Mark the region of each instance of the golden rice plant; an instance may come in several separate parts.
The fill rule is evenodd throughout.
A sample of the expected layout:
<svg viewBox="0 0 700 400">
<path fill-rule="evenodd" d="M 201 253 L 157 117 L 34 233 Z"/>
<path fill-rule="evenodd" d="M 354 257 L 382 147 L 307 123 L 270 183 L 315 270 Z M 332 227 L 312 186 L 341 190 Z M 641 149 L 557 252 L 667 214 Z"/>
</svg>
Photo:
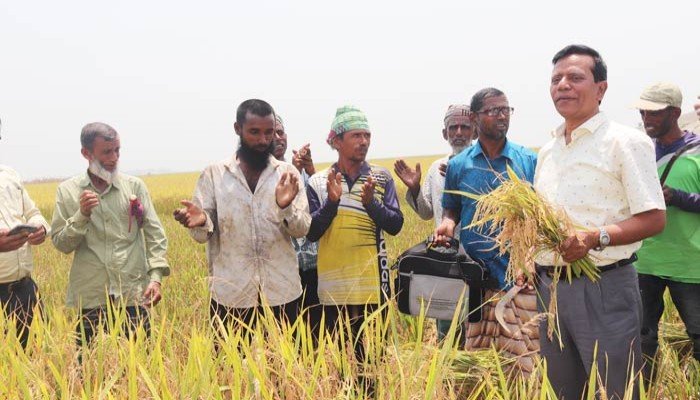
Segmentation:
<svg viewBox="0 0 700 400">
<path fill-rule="evenodd" d="M 475 215 L 472 221 L 466 228 L 482 228 L 486 235 L 492 237 L 501 255 L 510 253 L 510 260 L 506 277 L 512 282 L 523 266 L 533 265 L 534 260 L 539 253 L 550 251 L 559 256 L 559 248 L 566 238 L 573 232 L 575 227 L 566 213 L 551 206 L 543 197 L 536 193 L 530 183 L 519 178 L 509 165 L 507 171 L 508 180 L 499 175 L 501 185 L 489 193 L 481 194 L 474 194 L 462 191 L 444 191 L 448 193 L 461 195 L 474 199 L 477 203 Z M 583 274 L 594 282 L 599 278 L 599 271 L 589 256 L 568 264 L 563 270 L 569 283 L 575 277 L 579 277 Z M 563 268 L 559 267 L 554 270 L 555 277 L 560 275 Z M 531 274 L 526 268 L 522 273 Z"/>
<path fill-rule="evenodd" d="M 504 372 L 508 359 L 496 353 L 464 352 L 453 346 L 454 328 L 443 344 L 437 342 L 434 322 L 430 319 L 399 314 L 392 303 L 387 304 L 387 319 L 381 320 L 381 313 L 370 316 L 362 329 L 370 354 L 368 365 L 358 365 L 351 347 L 334 335 L 327 335 L 316 343 L 301 318 L 296 325 L 281 327 L 266 313 L 252 332 L 252 340 L 243 340 L 249 332 L 233 331 L 215 350 L 216 338 L 209 324 L 206 255 L 204 246 L 192 241 L 187 232 L 172 219 L 171 214 L 180 199 L 191 197 L 198 173 L 144 177 L 169 240 L 168 258 L 173 274 L 163 281 L 163 301 L 152 310 L 150 339 L 141 334 L 130 340 L 116 330 L 99 333 L 91 346 L 83 351 L 83 364 L 78 363 L 75 330 L 78 317 L 75 310 L 65 307 L 65 293 L 72 256 L 59 253 L 49 242 L 33 248 L 35 270 L 33 275 L 40 289 L 44 318 L 34 318 L 27 350 L 22 352 L 14 332 L 14 322 L 0 316 L 0 399 L 367 399 L 355 379 L 360 373 L 370 373 L 376 381 L 375 399 L 557 399 L 539 365 L 527 380 Z M 699 399 L 700 369 L 692 357 L 679 357 L 675 348 L 661 340 L 659 376 L 647 393 L 646 399 Z M 396 187 L 406 221 L 400 235 L 386 237 L 390 261 L 407 248 L 424 239 L 434 228 L 433 222 L 420 220 L 404 203 L 405 189 L 399 181 Z M 32 197 L 49 221 L 53 211 L 56 182 L 26 185 Z M 668 307 L 663 321 L 679 325 L 680 320 L 673 307 Z M 408 160 L 426 166 L 437 157 Z M 117 314 L 116 327 L 122 323 L 123 315 Z M 382 160 L 377 163 L 389 167 L 391 162 Z"/>
</svg>

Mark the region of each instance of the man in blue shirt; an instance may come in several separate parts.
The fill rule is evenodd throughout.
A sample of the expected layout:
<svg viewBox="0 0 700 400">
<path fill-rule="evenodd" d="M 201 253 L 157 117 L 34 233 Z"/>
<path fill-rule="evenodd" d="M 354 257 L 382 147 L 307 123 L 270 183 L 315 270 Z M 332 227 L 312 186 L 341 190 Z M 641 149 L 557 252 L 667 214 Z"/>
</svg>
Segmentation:
<svg viewBox="0 0 700 400">
<path fill-rule="evenodd" d="M 493 87 L 479 90 L 472 98 L 470 106 L 470 120 L 478 138 L 478 142 L 451 159 L 448 164 L 445 186 L 445 190 L 456 190 L 479 194 L 488 193 L 497 188 L 507 176 L 506 171 L 507 166 L 511 167 L 519 177 L 529 182 L 533 182 L 537 156 L 532 150 L 506 140 L 510 117 L 514 111 L 503 92 Z M 489 227 L 462 229 L 470 224 L 476 211 L 476 202 L 468 197 L 445 193 L 442 202 L 444 210 L 441 224 L 435 231 L 436 244 L 443 244 L 458 233 L 461 244 L 472 259 L 479 261 L 489 269 L 491 275 L 499 284 L 487 292 L 485 298 L 489 300 L 483 309 L 483 322 L 470 324 L 467 335 L 467 348 L 488 348 L 494 345 L 498 350 L 508 353 L 517 360 L 515 366 L 528 374 L 534 367 L 533 355 L 539 350 L 538 332 L 523 331 L 520 340 L 512 340 L 512 334 L 501 333 L 501 328 L 496 320 L 495 302 L 504 295 L 503 289 L 509 286 L 505 279 L 509 255 L 499 255 L 499 251 L 488 232 Z M 506 320 L 507 324 L 516 330 L 518 325 L 527 323 L 536 312 L 536 297 L 533 290 L 521 291 L 519 301 L 505 304 L 518 321 Z"/>
<path fill-rule="evenodd" d="M 458 190 L 478 194 L 488 193 L 501 185 L 502 179 L 507 179 L 505 166 L 509 166 L 523 179 L 533 182 L 537 154 L 527 148 L 508 141 L 506 137 L 513 108 L 509 106 L 508 100 L 504 93 L 494 88 L 485 88 L 476 93 L 471 100 L 471 116 L 472 125 L 478 134 L 478 142 L 451 159 L 448 164 L 445 186 L 445 190 Z M 488 237 L 487 228 L 459 229 L 460 242 L 469 256 L 485 264 L 493 277 L 497 279 L 500 289 L 506 287 L 505 274 L 509 259 L 508 255 L 499 256 L 493 241 Z M 446 193 L 443 197 L 443 215 L 442 222 L 436 230 L 436 242 L 445 243 L 448 238 L 455 236 L 455 230 L 461 222 L 462 227 L 468 226 L 472 221 L 476 208 L 476 202 L 468 197 Z"/>
</svg>

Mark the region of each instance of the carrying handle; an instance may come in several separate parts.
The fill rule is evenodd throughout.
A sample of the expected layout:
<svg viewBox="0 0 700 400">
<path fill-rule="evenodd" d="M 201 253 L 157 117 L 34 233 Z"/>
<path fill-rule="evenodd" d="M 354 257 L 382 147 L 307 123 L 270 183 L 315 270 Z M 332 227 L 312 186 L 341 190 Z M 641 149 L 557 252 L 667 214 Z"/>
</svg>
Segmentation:
<svg viewBox="0 0 700 400">
<path fill-rule="evenodd" d="M 448 242 L 449 246 L 450 247 L 443 246 L 439 246 L 433 245 L 435 239 L 435 235 L 430 235 L 426 240 L 426 244 L 428 249 L 439 248 L 450 249 L 454 249 L 456 252 L 459 248 L 459 242 L 456 238 L 452 237 L 450 237 Z"/>
</svg>

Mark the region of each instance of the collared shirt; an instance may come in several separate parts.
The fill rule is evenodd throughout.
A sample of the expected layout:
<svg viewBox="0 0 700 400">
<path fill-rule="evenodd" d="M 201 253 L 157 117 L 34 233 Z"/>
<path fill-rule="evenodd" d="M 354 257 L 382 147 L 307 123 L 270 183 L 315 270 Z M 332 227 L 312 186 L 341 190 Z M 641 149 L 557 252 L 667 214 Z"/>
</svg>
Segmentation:
<svg viewBox="0 0 700 400">
<path fill-rule="evenodd" d="M 322 305 L 358 305 L 382 303 L 390 293 L 390 269 L 387 259 L 386 246 L 383 231 L 395 236 L 401 230 L 403 223 L 403 215 L 399 207 L 398 199 L 391 174 L 386 168 L 371 165 L 364 162 L 360 169 L 360 175 L 354 180 L 344 174 L 341 179 L 342 191 L 339 203 L 328 201 L 327 181 L 330 168 L 312 175 L 307 191 L 312 218 L 312 223 L 308 235 L 308 240 L 319 241 L 318 262 L 318 296 Z M 376 184 L 373 200 L 365 207 L 361 200 L 362 187 L 370 176 Z M 331 169 L 338 171 L 337 163 Z"/>
<path fill-rule="evenodd" d="M 442 203 L 443 191 L 445 184 L 445 177 L 441 174 L 439 169 L 441 164 L 445 164 L 449 161 L 449 156 L 445 156 L 432 163 L 415 199 L 410 190 L 406 191 L 406 201 L 411 208 L 418 214 L 421 219 L 426 220 L 433 218 L 436 228 L 440 225 L 442 217 Z"/>
<path fill-rule="evenodd" d="M 655 209 L 664 210 L 665 205 L 655 161 L 653 142 L 643 132 L 610 121 L 604 113 L 600 112 L 571 132 L 571 143 L 565 144 L 564 124 L 551 133 L 555 137 L 540 150 L 534 185 L 537 192 L 555 206 L 566 212 L 576 227 L 593 229 L 623 221 L 636 214 Z M 626 245 L 609 246 L 601 252 L 593 251 L 589 253 L 597 266 L 607 265 L 630 257 L 641 245 L 641 241 Z M 552 252 L 543 252 L 536 258 L 539 265 L 560 265 L 564 262 Z"/>
<path fill-rule="evenodd" d="M 162 276 L 169 276 L 170 270 L 166 258 L 167 240 L 162 226 L 145 185 L 139 178 L 120 174 L 102 194 L 95 188 L 86 172 L 63 182 L 58 186 L 56 203 L 52 223 L 52 241 L 58 250 L 67 254 L 73 252 L 74 256 L 70 272 L 66 304 L 73 307 L 92 308 L 106 304 L 106 295 L 119 297 L 130 304 L 140 303 L 144 292 L 150 281 L 160 281 Z M 98 193 L 99 203 L 91 212 L 90 218 L 81 214 L 79 199 L 84 189 Z M 135 218 L 130 216 L 130 198 L 134 194 L 144 207 L 143 224 L 140 228 Z"/>
<path fill-rule="evenodd" d="M 484 154 L 480 141 L 466 149 L 449 161 L 445 185 L 445 190 L 457 190 L 477 194 L 489 193 L 501 185 L 503 179 L 507 179 L 506 169 L 509 165 L 520 178 L 532 182 L 537 161 L 535 152 L 507 140 L 499 156 L 491 160 Z M 472 222 L 476 209 L 476 201 L 465 196 L 445 193 L 443 197 L 443 208 L 456 211 L 460 216 L 460 225 L 459 230 L 461 244 L 470 257 L 483 262 L 502 288 L 506 286 L 505 275 L 509 261 L 509 254 L 499 255 L 499 251 L 492 238 L 488 233 L 490 229 L 489 225 L 477 228 L 464 229 Z"/>
<path fill-rule="evenodd" d="M 311 241 L 305 236 L 300 238 L 292 238 L 292 243 L 297 255 L 300 271 L 305 271 L 317 269 L 318 243 Z M 310 177 L 303 168 L 300 173 L 304 183 L 304 187 L 307 189 Z"/>
<path fill-rule="evenodd" d="M 20 177 L 15 170 L 5 166 L 0 166 L 0 228 L 9 230 L 20 224 L 41 225 L 46 229 L 48 235 L 50 232 L 50 227 L 21 183 Z M 30 275 L 33 269 L 32 254 L 29 242 L 16 250 L 7 252 L 0 252 L 0 283 L 6 283 L 16 281 Z"/>
<path fill-rule="evenodd" d="M 268 305 L 277 306 L 291 302 L 301 296 L 301 286 L 297 259 L 291 240 L 307 234 L 311 219 L 302 180 L 294 166 L 269 156 L 269 164 L 261 173 L 254 192 L 250 188 L 236 158 L 232 158 L 207 167 L 199 177 L 192 202 L 202 208 L 207 216 L 206 224 L 201 227 L 190 229 L 191 236 L 200 243 L 206 243 L 210 277 L 209 286 L 213 300 L 225 306 L 237 308 L 249 308 L 258 306 L 262 296 Z M 277 205 L 275 191 L 281 175 L 289 171 L 298 178 L 299 191 L 290 205 L 283 210 Z"/>
<path fill-rule="evenodd" d="M 678 282 L 700 284 L 700 268 L 689 267 L 688 260 L 700 260 L 700 145 L 689 149 L 676 160 L 669 172 L 665 184 L 673 190 L 672 198 L 666 211 L 666 225 L 664 231 L 656 236 L 645 239 L 641 248 L 638 252 L 639 261 L 634 264 L 638 272 L 658 276 Z M 662 174 L 677 150 L 690 143 L 700 142 L 700 136 L 686 131 L 681 138 L 667 146 L 655 140 L 658 173 Z"/>
</svg>

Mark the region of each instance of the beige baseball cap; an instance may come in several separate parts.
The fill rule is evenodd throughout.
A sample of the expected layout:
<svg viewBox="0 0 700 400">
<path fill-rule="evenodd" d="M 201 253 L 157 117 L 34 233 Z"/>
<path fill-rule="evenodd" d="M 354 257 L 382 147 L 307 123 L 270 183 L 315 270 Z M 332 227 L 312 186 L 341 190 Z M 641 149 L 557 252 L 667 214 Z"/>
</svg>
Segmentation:
<svg viewBox="0 0 700 400">
<path fill-rule="evenodd" d="M 639 99 L 633 106 L 633 107 L 641 110 L 652 111 L 662 110 L 669 106 L 679 108 L 681 108 L 682 100 L 682 94 L 677 85 L 671 83 L 659 82 L 648 87 L 643 91 Z"/>
</svg>

